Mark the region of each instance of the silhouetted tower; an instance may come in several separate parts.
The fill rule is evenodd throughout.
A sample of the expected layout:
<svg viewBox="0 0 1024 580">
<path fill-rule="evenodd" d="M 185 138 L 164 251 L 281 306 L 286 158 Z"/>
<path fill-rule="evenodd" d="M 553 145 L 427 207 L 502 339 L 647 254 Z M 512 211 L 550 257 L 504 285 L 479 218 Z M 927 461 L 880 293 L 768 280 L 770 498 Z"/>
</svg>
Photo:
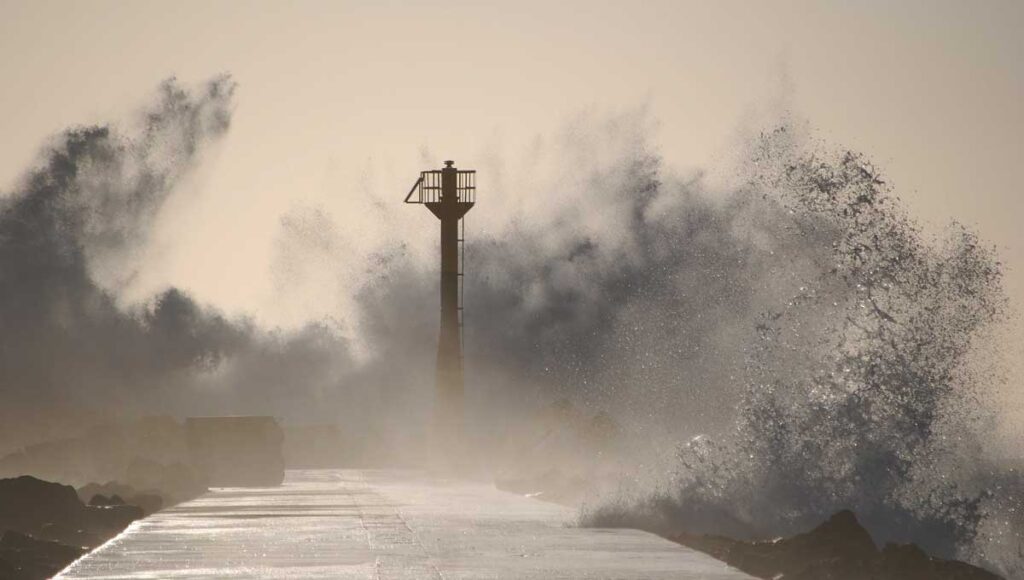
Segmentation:
<svg viewBox="0 0 1024 580">
<path fill-rule="evenodd" d="M 437 443 L 450 451 L 460 443 L 463 426 L 463 400 L 464 390 L 463 367 L 463 283 L 465 215 L 475 204 L 475 170 L 456 170 L 453 161 L 445 161 L 445 168 L 438 170 L 423 171 L 404 202 L 424 204 L 440 220 L 441 252 L 440 304 L 441 310 L 436 373 L 435 432 Z"/>
</svg>

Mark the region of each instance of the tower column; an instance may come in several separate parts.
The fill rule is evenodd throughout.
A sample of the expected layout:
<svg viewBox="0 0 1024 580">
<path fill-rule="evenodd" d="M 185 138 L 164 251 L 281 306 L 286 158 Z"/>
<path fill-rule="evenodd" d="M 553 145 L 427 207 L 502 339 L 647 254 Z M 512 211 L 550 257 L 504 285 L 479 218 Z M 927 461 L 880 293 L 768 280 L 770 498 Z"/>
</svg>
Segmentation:
<svg viewBox="0 0 1024 580">
<path fill-rule="evenodd" d="M 455 169 L 453 161 L 445 161 L 445 167 L 439 170 L 424 171 L 406 198 L 406 203 L 424 204 L 441 222 L 440 236 L 441 256 L 440 281 L 440 327 L 437 351 L 436 386 L 433 426 L 434 450 L 441 460 L 459 460 L 462 454 L 464 418 L 464 387 L 462 341 L 461 290 L 460 221 L 475 204 L 475 171 Z"/>
<path fill-rule="evenodd" d="M 441 172 L 441 196 L 439 217 L 441 222 L 441 245 L 440 299 L 441 313 L 437 361 L 437 398 L 435 410 L 436 431 L 442 445 L 449 447 L 456 445 L 462 434 L 464 385 L 463 380 L 461 332 L 459 321 L 459 255 L 458 226 L 464 212 L 460 207 L 457 189 L 457 170 L 449 164 Z"/>
</svg>

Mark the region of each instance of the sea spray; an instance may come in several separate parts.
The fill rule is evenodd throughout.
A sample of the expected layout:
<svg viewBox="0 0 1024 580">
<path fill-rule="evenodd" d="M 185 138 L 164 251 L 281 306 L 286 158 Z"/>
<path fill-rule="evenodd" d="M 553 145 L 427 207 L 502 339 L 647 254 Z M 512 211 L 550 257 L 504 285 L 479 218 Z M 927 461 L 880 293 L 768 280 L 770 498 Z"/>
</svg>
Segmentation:
<svg viewBox="0 0 1024 580">
<path fill-rule="evenodd" d="M 791 130 L 772 132 L 740 157 L 739 185 L 710 185 L 700 172 L 680 175 L 669 168 L 650 141 L 644 114 L 629 113 L 605 119 L 583 118 L 531 148 L 521 168 L 509 159 L 492 160 L 479 198 L 492 217 L 467 242 L 466 361 L 471 433 L 484 450 L 533 408 L 565 397 L 588 418 L 603 412 L 620 426 L 623 474 L 658 470 L 652 485 L 678 471 L 661 493 L 602 512 L 640 524 L 765 536 L 811 526 L 841 507 L 854 508 L 877 536 L 916 541 L 937 553 L 956 554 L 1019 575 L 1020 483 L 1017 473 L 989 457 L 983 445 L 992 413 L 981 342 L 1003 315 L 996 258 L 972 233 L 954 226 L 946 243 L 928 241 L 898 207 L 896 195 L 862 156 L 795 149 Z M 378 250 L 368 273 L 346 264 L 346 231 L 315 211 L 311 220 L 282 219 L 280 261 L 317 270 L 339 263 L 337 278 L 353 277 L 354 313 L 343 325 L 313 323 L 296 333 L 263 329 L 195 303 L 184 291 L 168 289 L 139 306 L 117 300 L 126 257 L 149 233 L 155 213 L 228 126 L 233 83 L 219 78 L 195 92 L 167 82 L 145 116 L 143 132 L 126 134 L 108 126 L 64 132 L 0 207 L 0 315 L 5 323 L 3 409 L 12 417 L 59 400 L 149 412 L 274 414 L 293 421 L 337 421 L 347 440 L 378 439 L 387 443 L 370 447 L 381 462 L 416 458 L 429 409 L 436 333 L 435 273 L 394 236 Z M 667 468 L 674 443 L 702 432 Z M 370 202 L 397 209 L 394 191 Z"/>
<path fill-rule="evenodd" d="M 340 408 L 339 377 L 352 368 L 348 344 L 328 322 L 315 321 L 291 333 L 258 328 L 245 318 L 230 320 L 216 309 L 196 302 L 184 289 L 164 288 L 140 303 L 128 303 L 119 293 L 151 257 L 143 252 L 158 218 L 207 154 L 230 130 L 236 84 L 228 75 L 220 75 L 191 88 L 172 78 L 160 84 L 153 99 L 138 111 L 127 126 L 105 125 L 69 128 L 50 139 L 34 164 L 0 200 L 0 384 L 0 456 L 34 440 L 71 435 L 88 424 L 51 417 L 82 417 L 99 408 L 105 418 L 142 413 L 261 413 L 312 418 L 317 408 Z M 328 397 L 336 403 L 319 406 Z"/>
<path fill-rule="evenodd" d="M 984 446 L 994 424 L 988 393 L 995 376 L 979 347 L 1007 313 L 996 254 L 965 227 L 952 224 L 941 241 L 928 241 L 900 207 L 889 185 L 863 156 L 849 152 L 829 154 L 793 150 L 782 130 L 763 136 L 752 159 L 756 168 L 747 189 L 777 199 L 788 211 L 792 233 L 829 249 L 820 258 L 817 275 L 806 279 L 789 299 L 764 313 L 751 330 L 757 336 L 748 353 L 746 388 L 733 431 L 716 438 L 697 437 L 679 449 L 679 468 L 671 491 L 609 503 L 588 512 L 583 521 L 593 525 L 637 525 L 663 531 L 674 529 L 749 537 L 784 535 L 806 530 L 843 508 L 855 511 L 878 541 L 915 542 L 934 554 L 973 561 L 1015 578 L 1024 573 L 1019 547 L 1024 526 L 1024 477 L 990 459 Z"/>
</svg>

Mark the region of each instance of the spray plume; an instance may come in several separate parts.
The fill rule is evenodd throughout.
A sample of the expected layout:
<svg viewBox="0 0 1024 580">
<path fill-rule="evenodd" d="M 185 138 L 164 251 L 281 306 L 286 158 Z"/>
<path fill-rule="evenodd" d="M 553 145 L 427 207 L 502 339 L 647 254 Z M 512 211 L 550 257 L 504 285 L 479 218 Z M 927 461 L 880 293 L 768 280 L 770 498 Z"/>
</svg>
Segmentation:
<svg viewBox="0 0 1024 580">
<path fill-rule="evenodd" d="M 700 174 L 681 177 L 666 169 L 648 137 L 643 111 L 599 121 L 580 119 L 551 141 L 537 143 L 527 156 L 531 172 L 504 171 L 504 160 L 492 160 L 498 220 L 474 238 L 467 257 L 467 385 L 477 434 L 501 433 L 522 413 L 559 397 L 622 424 L 623 455 L 675 474 L 660 493 L 602 507 L 585 521 L 654 527 L 676 525 L 739 533 L 785 533 L 846 506 L 862 512 L 872 530 L 1017 574 L 1022 569 L 1014 548 L 1023 525 L 1005 514 L 1021 511 L 1018 473 L 980 454 L 991 376 L 977 363 L 979 341 L 1002 319 L 1005 301 L 994 256 L 968 231 L 955 226 L 944 246 L 923 238 L 878 173 L 857 154 L 815 154 L 786 130 L 768 133 L 740 160 L 735 188 L 712 188 Z M 342 419 L 350 433 L 377 431 L 414 456 L 429 412 L 437 314 L 422 304 L 436 292 L 436 272 L 399 244 L 373 253 L 374 273 L 355 284 L 352 341 L 339 326 L 319 322 L 294 332 L 269 331 L 198 305 L 180 290 L 169 289 L 140 308 L 122 308 L 96 277 L 130 277 L 116 267 L 141 239 L 175 186 L 229 126 L 232 82 L 221 77 L 193 92 L 165 82 L 138 135 L 123 136 L 106 127 L 68 130 L 0 207 L 0 274 L 5 410 L 62 398 L 81 403 L 98 400 L 140 409 L 273 414 L 299 420 Z M 326 213 L 316 210 L 283 220 L 279 261 L 301 271 L 308 259 L 332 261 L 345 236 Z M 673 442 L 699 435 L 671 461 Z M 519 203 L 501 191 L 529 191 Z"/>
</svg>

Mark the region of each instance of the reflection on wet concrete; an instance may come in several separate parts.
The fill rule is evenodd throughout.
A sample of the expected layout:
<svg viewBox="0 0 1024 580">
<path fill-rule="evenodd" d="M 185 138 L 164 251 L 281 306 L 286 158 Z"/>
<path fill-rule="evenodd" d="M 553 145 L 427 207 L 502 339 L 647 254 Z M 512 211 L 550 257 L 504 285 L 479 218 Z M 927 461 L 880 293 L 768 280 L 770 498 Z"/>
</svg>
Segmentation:
<svg viewBox="0 0 1024 580">
<path fill-rule="evenodd" d="M 266 488 L 222 488 L 132 524 L 124 533 L 72 566 L 60 578 L 221 578 L 498 579 L 659 578 L 720 580 L 750 578 L 709 557 L 650 534 L 631 530 L 580 529 L 573 526 L 575 510 L 503 492 L 486 483 L 444 479 L 413 471 L 336 470 L 289 471 L 283 486 Z"/>
</svg>

